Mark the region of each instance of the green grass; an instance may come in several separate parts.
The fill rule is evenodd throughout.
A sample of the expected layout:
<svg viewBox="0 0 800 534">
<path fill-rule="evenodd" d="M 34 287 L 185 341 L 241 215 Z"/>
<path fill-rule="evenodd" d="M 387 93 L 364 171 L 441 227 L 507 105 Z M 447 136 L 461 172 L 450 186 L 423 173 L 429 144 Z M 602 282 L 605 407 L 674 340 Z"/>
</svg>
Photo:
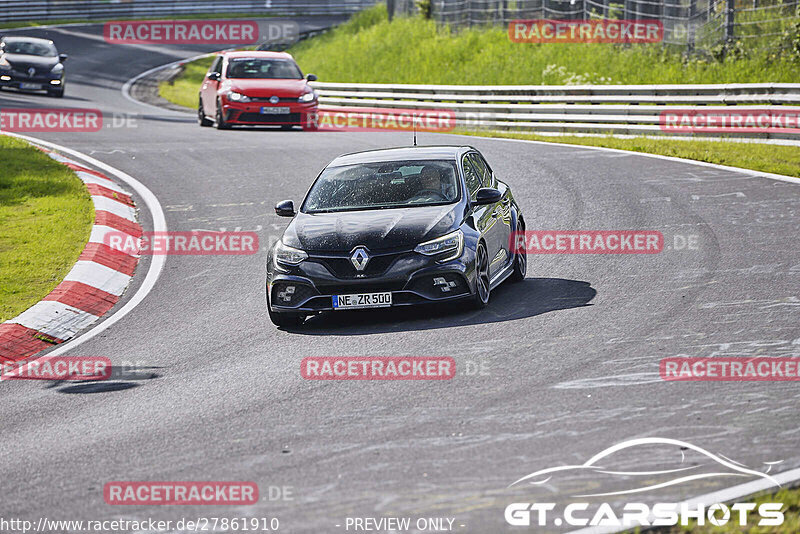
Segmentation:
<svg viewBox="0 0 800 534">
<path fill-rule="evenodd" d="M 791 176 L 800 177 L 800 147 L 775 145 L 760 143 L 749 143 L 697 140 L 656 139 L 643 137 L 625 138 L 573 136 L 549 136 L 519 133 L 478 131 L 456 131 L 455 133 L 466 135 L 521 139 L 580 145 L 597 146 L 676 157 Z"/>
<path fill-rule="evenodd" d="M 90 195 L 81 180 L 67 167 L 56 162 L 40 151 L 17 139 L 0 135 L 0 252 L 0 322 L 14 317 L 43 298 L 60 282 L 73 266 L 88 240 L 94 218 L 94 210 Z"/>
<path fill-rule="evenodd" d="M 744 526 L 738 526 L 738 513 L 732 511 L 730 522 L 723 526 L 717 526 L 709 525 L 699 526 L 693 521 L 688 525 L 656 529 L 648 532 L 656 534 L 739 534 L 743 533 L 752 534 L 795 534 L 800 532 L 800 489 L 783 489 L 774 494 L 762 494 L 752 498 L 739 500 L 739 502 L 754 502 L 757 506 L 763 503 L 783 503 L 784 521 L 782 525 L 770 527 L 757 525 L 760 517 L 755 511 L 748 513 L 748 524 Z"/>
<path fill-rule="evenodd" d="M 194 109 L 198 108 L 198 96 L 199 90 L 205 75 L 214 59 L 213 56 L 192 61 L 186 64 L 181 75 L 173 81 L 167 82 L 161 82 L 159 85 L 159 93 L 162 97 L 175 104 Z"/>
<path fill-rule="evenodd" d="M 775 40 L 775 47 L 749 52 L 740 47 L 723 60 L 715 60 L 711 54 L 686 58 L 680 48 L 658 44 L 640 45 L 593 44 L 535 44 L 510 42 L 506 27 L 480 27 L 453 32 L 448 27 L 438 28 L 433 21 L 416 17 L 387 20 L 385 7 L 380 5 L 356 15 L 347 23 L 319 37 L 299 43 L 290 50 L 305 72 L 313 72 L 324 82 L 420 83 L 441 84 L 609 84 L 796 82 L 800 82 L 800 55 Z"/>
<path fill-rule="evenodd" d="M 446 28 L 436 28 L 433 22 L 418 18 L 401 18 L 388 22 L 384 5 L 355 14 L 349 21 L 330 32 L 298 44 L 290 50 L 305 72 L 315 72 L 322 81 L 396 83 L 483 84 L 662 83 L 800 82 L 800 63 L 776 43 L 771 52 L 755 52 L 750 57 L 740 51 L 721 61 L 696 59 L 685 60 L 681 54 L 660 45 L 619 46 L 611 45 L 551 44 L 535 45 L 510 43 L 504 29 L 482 28 L 452 33 Z M 552 136 L 477 131 L 457 133 L 606 147 L 671 156 L 773 173 L 800 177 L 800 151 L 798 147 L 717 141 L 571 136 Z M 186 65 L 184 73 L 173 82 L 162 82 L 158 91 L 166 99 L 189 108 L 197 107 L 197 91 L 213 58 L 205 58 Z"/>
</svg>

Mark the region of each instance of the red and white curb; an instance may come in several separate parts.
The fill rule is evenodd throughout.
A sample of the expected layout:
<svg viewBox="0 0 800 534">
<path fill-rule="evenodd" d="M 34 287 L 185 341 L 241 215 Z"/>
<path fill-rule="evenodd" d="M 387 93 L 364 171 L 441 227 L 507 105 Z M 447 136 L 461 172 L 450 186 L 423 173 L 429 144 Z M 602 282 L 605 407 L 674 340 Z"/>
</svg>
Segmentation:
<svg viewBox="0 0 800 534">
<path fill-rule="evenodd" d="M 117 303 L 130 282 L 139 259 L 138 256 L 114 250 L 104 244 L 104 236 L 109 232 L 123 232 L 137 239 L 142 235 L 142 227 L 138 224 L 136 209 L 130 193 L 103 174 L 85 167 L 76 162 L 57 153 L 41 148 L 50 157 L 72 169 L 89 190 L 95 209 L 95 219 L 89 240 L 77 262 L 61 283 L 41 301 L 14 318 L 0 324 L 0 362 L 21 360 L 73 337 L 80 331 L 94 323 Z"/>
</svg>

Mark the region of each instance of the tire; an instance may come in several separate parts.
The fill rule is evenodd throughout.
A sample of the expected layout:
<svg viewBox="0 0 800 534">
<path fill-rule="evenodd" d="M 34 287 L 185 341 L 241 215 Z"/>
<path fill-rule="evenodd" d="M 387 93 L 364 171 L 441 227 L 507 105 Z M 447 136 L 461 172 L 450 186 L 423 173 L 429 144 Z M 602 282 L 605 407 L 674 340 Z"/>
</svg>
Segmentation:
<svg viewBox="0 0 800 534">
<path fill-rule="evenodd" d="M 202 127 L 209 127 L 214 123 L 206 117 L 203 105 L 202 99 L 200 99 L 198 109 L 198 124 Z"/>
<path fill-rule="evenodd" d="M 489 266 L 488 254 L 483 243 L 479 243 L 476 252 L 475 264 L 476 284 L 476 290 L 474 296 L 473 304 L 476 309 L 480 309 L 485 308 L 488 304 L 490 296 L 490 289 Z"/>
<path fill-rule="evenodd" d="M 225 130 L 230 129 L 230 125 L 225 122 L 222 112 L 222 108 L 221 103 L 217 100 L 217 105 L 215 117 L 215 125 L 218 130 Z"/>
<path fill-rule="evenodd" d="M 518 283 L 524 281 L 527 271 L 527 256 L 525 252 L 515 253 L 513 270 L 509 280 L 513 283 Z M 519 219 L 517 226 L 517 231 L 521 232 L 525 232 L 525 225 L 523 220 Z"/>
<path fill-rule="evenodd" d="M 58 90 L 48 90 L 46 94 L 50 97 L 59 98 L 63 98 L 64 94 L 64 89 L 62 88 Z"/>
</svg>

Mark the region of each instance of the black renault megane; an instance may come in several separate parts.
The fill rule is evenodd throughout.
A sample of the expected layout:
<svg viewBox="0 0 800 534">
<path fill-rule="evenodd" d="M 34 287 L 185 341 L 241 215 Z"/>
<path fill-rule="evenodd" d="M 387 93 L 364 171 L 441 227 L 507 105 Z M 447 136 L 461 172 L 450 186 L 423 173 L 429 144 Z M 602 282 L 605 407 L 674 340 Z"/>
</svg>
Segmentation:
<svg viewBox="0 0 800 534">
<path fill-rule="evenodd" d="M 270 318 L 278 326 L 298 326 L 307 316 L 324 311 L 401 306 L 466 299 L 480 309 L 488 304 L 491 290 L 507 279 L 520 282 L 526 276 L 526 255 L 511 252 L 510 233 L 525 230 L 523 215 L 508 186 L 498 179 L 482 155 L 474 148 L 466 146 L 428 146 L 369 151 L 339 156 L 318 175 L 297 212 L 291 200 L 281 201 L 275 208 L 279 216 L 294 217 L 282 236 L 269 251 L 267 263 L 267 306 Z"/>
</svg>

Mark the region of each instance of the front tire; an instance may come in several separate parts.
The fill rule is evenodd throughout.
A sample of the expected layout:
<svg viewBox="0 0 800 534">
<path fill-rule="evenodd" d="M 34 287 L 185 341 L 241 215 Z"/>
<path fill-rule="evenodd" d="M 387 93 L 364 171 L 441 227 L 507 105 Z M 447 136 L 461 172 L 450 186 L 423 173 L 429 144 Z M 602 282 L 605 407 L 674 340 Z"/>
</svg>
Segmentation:
<svg viewBox="0 0 800 534">
<path fill-rule="evenodd" d="M 230 124 L 226 123 L 223 115 L 221 103 L 220 101 L 217 101 L 215 120 L 216 118 L 215 125 L 218 130 L 225 130 L 230 129 Z"/>
<path fill-rule="evenodd" d="M 199 99 L 198 114 L 198 124 L 202 127 L 209 127 L 214 123 L 206 117 L 203 104 L 202 99 Z"/>
<path fill-rule="evenodd" d="M 475 308 L 480 309 L 484 308 L 488 305 L 490 294 L 489 261 L 484 243 L 479 243 L 476 252 L 475 266 L 476 276 L 476 289 L 473 304 Z"/>
<path fill-rule="evenodd" d="M 63 98 L 64 94 L 64 90 L 62 87 L 61 89 L 55 90 L 48 90 L 47 93 L 49 97 L 59 98 Z"/>
</svg>

